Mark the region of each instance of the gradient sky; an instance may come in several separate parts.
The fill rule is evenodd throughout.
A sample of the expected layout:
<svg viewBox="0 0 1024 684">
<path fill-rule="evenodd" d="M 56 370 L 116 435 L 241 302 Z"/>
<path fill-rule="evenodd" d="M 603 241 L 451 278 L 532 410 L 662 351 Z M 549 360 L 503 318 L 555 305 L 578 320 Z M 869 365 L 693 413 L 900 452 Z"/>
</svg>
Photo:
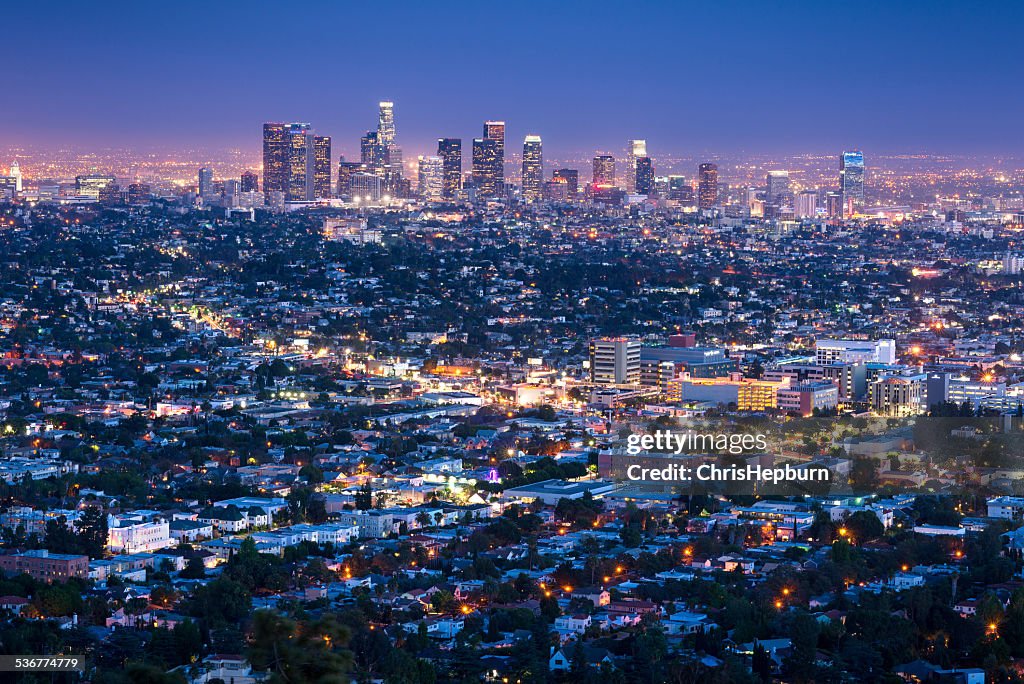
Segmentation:
<svg viewBox="0 0 1024 684">
<path fill-rule="evenodd" d="M 647 2 L 464 2 L 391 0 L 384 2 L 217 2 L 43 2 L 5 3 L 0 36 L 5 56 L 0 111 L 0 145 L 235 147 L 257 149 L 263 120 L 309 121 L 320 132 L 334 136 L 336 150 L 354 153 L 360 133 L 375 126 L 377 100 L 394 99 L 400 144 L 410 153 L 422 152 L 439 136 L 474 137 L 487 117 L 507 120 L 510 142 L 534 132 L 543 136 L 547 156 L 622 149 L 626 138 L 645 137 L 652 154 L 823 152 L 850 146 L 880 152 L 1023 153 L 1024 55 L 1019 46 L 1024 4 L 1018 1 L 866 0 Z"/>
</svg>

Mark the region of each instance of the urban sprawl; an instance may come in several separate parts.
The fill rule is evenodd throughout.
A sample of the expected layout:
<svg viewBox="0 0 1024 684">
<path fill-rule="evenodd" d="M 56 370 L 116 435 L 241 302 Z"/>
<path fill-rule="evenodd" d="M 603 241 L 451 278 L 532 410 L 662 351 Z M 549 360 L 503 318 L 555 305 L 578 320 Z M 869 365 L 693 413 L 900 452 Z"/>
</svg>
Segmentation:
<svg viewBox="0 0 1024 684">
<path fill-rule="evenodd" d="M 873 170 L 859 150 L 824 157 L 830 175 L 702 161 L 688 174 L 660 173 L 643 139 L 578 165 L 545 165 L 541 136 L 531 135 L 513 152 L 501 121 L 487 121 L 478 139 L 440 138 L 434 155 L 403 159 L 392 102 L 384 102 L 354 161 L 332 156 L 331 140 L 304 123 L 266 123 L 261 164 L 227 178 L 210 164 L 167 175 L 92 155 L 67 176 L 68 162 L 19 154 L 0 181 L 0 653 L 84 656 L 83 671 L 22 675 L 23 681 L 248 684 L 259 682 L 516 682 L 942 682 L 980 684 L 1024 678 L 1024 168 L 985 168 L 953 175 Z M 778 495 L 753 483 L 692 493 L 657 472 L 783 473 L 805 489 Z M 725 438 L 722 450 L 684 451 L 669 434 Z"/>
</svg>

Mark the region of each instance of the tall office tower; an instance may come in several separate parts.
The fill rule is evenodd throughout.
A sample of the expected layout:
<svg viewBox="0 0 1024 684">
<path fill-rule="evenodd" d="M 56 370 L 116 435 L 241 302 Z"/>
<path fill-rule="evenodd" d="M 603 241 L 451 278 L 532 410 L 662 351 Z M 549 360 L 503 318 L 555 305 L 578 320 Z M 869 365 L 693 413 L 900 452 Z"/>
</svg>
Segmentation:
<svg viewBox="0 0 1024 684">
<path fill-rule="evenodd" d="M 806 190 L 799 193 L 796 197 L 796 215 L 800 218 L 813 218 L 817 215 L 818 197 L 817 191 L 813 190 Z"/>
<path fill-rule="evenodd" d="M 349 162 L 341 158 L 338 165 L 336 196 L 345 199 L 350 199 L 353 197 L 352 184 L 352 178 L 354 174 L 367 172 L 368 166 L 361 162 Z"/>
<path fill-rule="evenodd" d="M 265 193 L 278 192 L 285 193 L 287 189 L 287 175 L 286 171 L 287 159 L 287 150 L 285 134 L 287 124 L 281 123 L 265 123 L 263 127 L 263 188 Z"/>
<path fill-rule="evenodd" d="M 240 188 L 241 192 L 258 192 L 259 188 L 259 184 L 258 175 L 253 171 L 247 169 L 241 176 Z"/>
<path fill-rule="evenodd" d="M 437 156 L 418 156 L 418 194 L 426 201 L 438 201 L 443 198 L 444 188 L 444 163 L 442 158 Z"/>
<path fill-rule="evenodd" d="M 558 169 L 553 172 L 552 180 L 556 182 L 565 184 L 566 190 L 565 197 L 571 201 L 577 199 L 579 191 L 579 174 L 577 170 L 573 169 Z"/>
<path fill-rule="evenodd" d="M 844 151 L 841 156 L 840 163 L 840 199 L 842 214 L 841 218 L 848 218 L 864 207 L 865 195 L 864 191 L 865 171 L 864 157 L 862 151 Z"/>
<path fill-rule="evenodd" d="M 15 192 L 19 193 L 23 191 L 23 178 L 19 162 L 14 159 L 9 169 L 9 177 L 13 179 Z"/>
<path fill-rule="evenodd" d="M 615 161 L 613 156 L 609 155 L 598 155 L 593 158 L 592 167 L 592 182 L 593 186 L 614 186 L 615 182 Z"/>
<path fill-rule="evenodd" d="M 638 384 L 640 380 L 640 365 L 641 343 L 639 339 L 627 337 L 606 337 L 592 339 L 589 346 L 590 373 L 592 382 L 607 384 Z"/>
<path fill-rule="evenodd" d="M 841 194 L 837 192 L 828 192 L 825 197 L 826 215 L 831 219 L 841 218 L 842 216 Z"/>
<path fill-rule="evenodd" d="M 498 193 L 503 194 L 504 185 L 505 139 L 505 121 L 486 121 L 484 124 L 484 139 L 496 141 L 497 165 L 497 177 L 495 183 Z"/>
<path fill-rule="evenodd" d="M 331 138 L 327 136 L 314 136 L 313 140 L 314 148 L 313 193 L 313 199 L 327 199 L 332 196 L 331 183 Z"/>
<path fill-rule="evenodd" d="M 372 170 L 382 169 L 386 164 L 386 156 L 385 149 L 379 143 L 379 133 L 375 131 L 369 131 L 360 139 L 360 144 L 361 162 Z"/>
<path fill-rule="evenodd" d="M 394 103 L 382 100 L 379 104 L 377 135 L 377 142 L 382 163 L 387 167 L 384 172 L 386 191 L 394 191 L 401 185 L 404 172 L 402 149 L 398 146 L 396 139 L 396 128 L 394 118 Z"/>
<path fill-rule="evenodd" d="M 524 199 L 529 202 L 535 202 L 541 199 L 543 180 L 543 167 L 542 140 L 540 136 L 534 135 L 527 135 L 524 141 L 522 165 L 522 190 Z"/>
<path fill-rule="evenodd" d="M 627 144 L 626 165 L 626 191 L 630 193 L 637 192 L 636 187 L 636 167 L 638 159 L 647 157 L 646 144 L 646 140 L 629 140 Z"/>
<path fill-rule="evenodd" d="M 393 102 L 385 101 L 379 102 L 378 129 L 378 142 L 386 147 L 394 143 L 396 133 L 394 119 L 394 107 Z"/>
<path fill-rule="evenodd" d="M 642 195 L 650 195 L 654 194 L 655 186 L 655 178 L 653 164 L 651 158 L 645 156 L 635 158 L 635 193 Z"/>
<path fill-rule="evenodd" d="M 716 164 L 712 163 L 704 163 L 699 165 L 698 174 L 698 207 L 701 209 L 710 209 L 716 206 L 718 199 L 718 168 Z"/>
<path fill-rule="evenodd" d="M 442 159 L 443 169 L 443 196 L 447 199 L 453 199 L 457 197 L 462 185 L 462 157 L 461 138 L 438 138 L 437 155 Z"/>
<path fill-rule="evenodd" d="M 472 158 L 473 178 L 479 197 L 498 197 L 503 192 L 503 174 L 501 173 L 502 155 L 500 144 L 498 140 L 489 138 L 475 138 L 473 142 Z"/>
<path fill-rule="evenodd" d="M 287 159 L 286 166 L 287 172 L 286 201 L 309 201 L 313 199 L 313 183 L 315 164 L 314 136 L 310 125 L 303 123 L 292 123 L 287 126 L 286 131 Z"/>
<path fill-rule="evenodd" d="M 766 190 L 765 199 L 766 203 L 780 204 L 784 199 L 790 188 L 790 183 L 788 171 L 780 170 L 768 172 L 766 178 Z"/>
<path fill-rule="evenodd" d="M 198 176 L 198 195 L 205 200 L 211 198 L 213 195 L 213 170 L 207 167 L 203 167 L 199 169 Z"/>
</svg>

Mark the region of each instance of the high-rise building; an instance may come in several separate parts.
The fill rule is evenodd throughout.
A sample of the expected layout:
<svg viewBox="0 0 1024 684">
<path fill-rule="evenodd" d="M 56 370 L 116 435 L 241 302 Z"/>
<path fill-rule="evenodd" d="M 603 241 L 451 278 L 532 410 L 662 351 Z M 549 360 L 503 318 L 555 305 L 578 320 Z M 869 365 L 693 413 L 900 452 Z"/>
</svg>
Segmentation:
<svg viewBox="0 0 1024 684">
<path fill-rule="evenodd" d="M 495 144 L 489 146 L 494 148 L 495 159 L 492 172 L 494 179 L 489 183 L 494 186 L 494 190 L 490 197 L 497 197 L 504 194 L 505 186 L 505 121 L 484 121 L 483 126 L 483 140 L 493 140 Z"/>
<path fill-rule="evenodd" d="M 15 192 L 19 193 L 23 191 L 23 178 L 19 162 L 15 159 L 11 165 L 9 171 L 9 177 L 13 179 Z"/>
<path fill-rule="evenodd" d="M 402 149 L 397 145 L 393 102 L 383 101 L 379 103 L 378 123 L 376 143 L 380 146 L 378 152 L 382 165 L 386 166 L 383 173 L 387 190 L 394 191 L 402 184 L 401 180 L 404 173 Z"/>
<path fill-rule="evenodd" d="M 331 138 L 327 136 L 314 136 L 313 199 L 327 199 L 332 196 L 331 185 Z"/>
<path fill-rule="evenodd" d="M 638 159 L 647 157 L 646 140 L 629 140 L 627 144 L 626 165 L 626 191 L 630 193 L 638 192 L 636 189 L 636 167 Z"/>
<path fill-rule="evenodd" d="M 813 218 L 817 215 L 818 197 L 818 192 L 814 190 L 806 190 L 799 193 L 796 197 L 796 215 L 800 218 Z"/>
<path fill-rule="evenodd" d="M 522 165 L 522 186 L 523 198 L 530 203 L 541 199 L 543 180 L 543 167 L 542 140 L 540 136 L 534 135 L 527 135 L 524 141 Z"/>
<path fill-rule="evenodd" d="M 263 188 L 265 193 L 278 192 L 285 193 L 287 189 L 287 176 L 286 172 L 287 158 L 287 149 L 285 139 L 286 123 L 264 123 L 263 128 Z"/>
<path fill-rule="evenodd" d="M 286 165 L 287 173 L 286 201 L 307 201 L 313 199 L 313 174 L 315 162 L 314 155 L 313 133 L 309 124 L 299 123 L 293 123 L 288 126 L 286 130 L 287 161 Z"/>
<path fill-rule="evenodd" d="M 615 185 L 615 161 L 613 156 L 609 155 L 598 155 L 593 158 L 592 167 L 592 186 L 610 187 Z"/>
<path fill-rule="evenodd" d="M 766 188 L 765 199 L 766 203 L 781 204 L 785 199 L 785 195 L 790 191 L 790 181 L 788 171 L 782 170 L 776 170 L 767 172 L 766 179 Z"/>
<path fill-rule="evenodd" d="M 640 365 L 641 343 L 639 339 L 627 337 L 608 337 L 591 339 L 589 350 L 591 382 L 607 384 L 638 384 L 640 380 Z"/>
<path fill-rule="evenodd" d="M 211 168 L 205 167 L 201 167 L 198 173 L 198 194 L 203 200 L 208 200 L 212 198 L 214 193 L 213 184 L 213 172 Z"/>
<path fill-rule="evenodd" d="M 710 209 L 716 206 L 718 202 L 718 168 L 716 164 L 712 163 L 701 163 L 698 169 L 698 207 L 701 209 Z"/>
<path fill-rule="evenodd" d="M 473 142 L 472 161 L 473 179 L 479 196 L 490 198 L 498 197 L 503 192 L 503 176 L 501 169 L 503 156 L 501 144 L 498 140 L 489 138 L 475 138 Z"/>
<path fill-rule="evenodd" d="M 361 162 L 349 162 L 341 158 L 338 164 L 338 168 L 336 192 L 336 196 L 343 199 L 351 199 L 355 196 L 352 187 L 352 175 L 358 173 L 367 173 L 368 169 L 367 165 Z"/>
<path fill-rule="evenodd" d="M 646 156 L 635 158 L 635 193 L 642 195 L 650 195 L 654 194 L 655 184 L 655 178 L 653 164 L 651 158 Z"/>
<path fill-rule="evenodd" d="M 447 199 L 453 199 L 457 197 L 462 185 L 462 157 L 461 138 L 438 138 L 437 155 L 441 158 L 443 167 L 443 197 Z"/>
<path fill-rule="evenodd" d="M 436 156 L 418 156 L 418 193 L 424 200 L 433 201 L 439 201 L 443 198 L 444 188 L 444 175 L 443 158 Z"/>
<path fill-rule="evenodd" d="M 691 184 L 684 176 L 676 175 L 670 175 L 668 179 L 669 185 L 669 199 L 686 204 L 687 203 L 692 204 L 694 197 L 693 189 Z"/>
<path fill-rule="evenodd" d="M 374 170 L 382 169 L 387 163 L 387 157 L 386 148 L 379 143 L 379 133 L 376 131 L 369 131 L 360 139 L 360 146 L 361 162 L 366 165 L 369 169 Z"/>
<path fill-rule="evenodd" d="M 309 123 L 268 123 L 264 125 L 263 150 L 264 172 L 263 192 L 268 195 L 274 192 L 282 193 L 286 201 L 310 201 L 319 196 L 317 192 L 323 192 L 323 160 L 318 163 L 317 156 L 318 146 L 321 158 L 326 157 L 327 192 L 324 196 L 329 196 L 330 174 L 330 138 L 315 136 Z M 318 167 L 321 175 L 320 185 L 316 180 Z"/>
<path fill-rule="evenodd" d="M 99 198 L 101 192 L 109 187 L 116 187 L 116 177 L 109 175 L 91 175 L 84 175 L 76 176 L 75 182 L 76 190 L 75 188 L 76 195 L 95 198 Z"/>
<path fill-rule="evenodd" d="M 248 170 L 241 175 L 240 192 L 258 192 L 259 186 L 258 176 L 254 171 Z"/>
<path fill-rule="evenodd" d="M 394 107 L 393 102 L 387 101 L 383 101 L 379 103 L 378 125 L 378 142 L 386 147 L 392 145 L 395 141 L 396 132 L 394 120 Z"/>
<path fill-rule="evenodd" d="M 573 169 L 558 169 L 553 172 L 552 181 L 565 184 L 565 196 L 567 200 L 572 201 L 577 199 L 579 191 L 579 174 L 577 170 Z"/>
<path fill-rule="evenodd" d="M 840 199 L 842 218 L 847 218 L 863 208 L 865 196 L 864 190 L 865 168 L 863 153 L 859 151 L 844 151 L 841 156 L 840 163 Z"/>
</svg>

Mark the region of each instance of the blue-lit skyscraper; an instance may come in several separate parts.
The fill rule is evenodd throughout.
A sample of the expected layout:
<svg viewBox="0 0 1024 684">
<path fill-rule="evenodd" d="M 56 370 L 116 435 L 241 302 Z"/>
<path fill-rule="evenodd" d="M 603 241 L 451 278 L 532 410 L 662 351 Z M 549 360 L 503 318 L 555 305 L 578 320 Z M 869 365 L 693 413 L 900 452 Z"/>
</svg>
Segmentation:
<svg viewBox="0 0 1024 684">
<path fill-rule="evenodd" d="M 865 168 L 863 153 L 859 151 L 842 152 L 840 164 L 840 194 L 842 218 L 850 217 L 864 206 L 864 190 Z"/>
</svg>

